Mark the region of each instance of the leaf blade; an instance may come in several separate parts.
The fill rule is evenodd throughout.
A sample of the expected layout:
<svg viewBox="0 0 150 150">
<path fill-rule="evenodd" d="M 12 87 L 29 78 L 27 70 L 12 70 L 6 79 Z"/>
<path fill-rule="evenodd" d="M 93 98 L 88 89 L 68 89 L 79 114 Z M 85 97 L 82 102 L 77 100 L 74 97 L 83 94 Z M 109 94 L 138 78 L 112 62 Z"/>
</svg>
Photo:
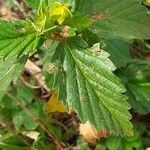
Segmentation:
<svg viewBox="0 0 150 150">
<path fill-rule="evenodd" d="M 25 63 L 27 58 L 25 57 L 27 56 L 25 56 L 20 58 L 22 59 L 17 61 L 16 58 L 17 57 L 7 58 L 6 60 L 2 60 L 1 58 L 0 63 L 0 69 L 2 70 L 0 74 L 0 85 L 1 83 L 0 90 L 1 92 L 5 92 L 5 91 L 12 80 L 13 79 L 19 76 L 19 75 L 23 69 Z"/>
<path fill-rule="evenodd" d="M 92 15 L 96 20 L 95 24 L 92 25 L 91 28 L 92 29 L 103 38 L 115 38 L 136 39 L 140 39 L 144 38 L 149 39 L 150 35 L 150 18 L 145 7 L 141 5 L 140 1 L 134 0 L 127 0 L 129 1 L 124 0 L 120 1 L 121 0 L 110 0 L 112 1 L 106 0 L 92 0 L 89 4 L 88 0 L 83 0 L 80 4 L 80 11 L 83 13 Z"/>
<path fill-rule="evenodd" d="M 2 27 L 2 30 L 0 32 L 0 57 L 6 58 L 7 56 L 11 57 L 15 55 L 19 55 L 19 56 L 23 54 L 24 55 L 28 55 L 29 51 L 33 49 L 37 46 L 39 39 L 39 37 L 37 37 L 36 33 L 28 33 L 19 29 L 17 29 L 16 25 L 15 27 L 15 23 L 3 20 L 0 20 L 0 27 Z"/>
<path fill-rule="evenodd" d="M 96 128 L 98 130 L 102 129 L 110 133 L 123 136 L 128 135 L 132 135 L 132 125 L 129 120 L 130 120 L 131 116 L 127 110 L 130 109 L 130 105 L 126 101 L 127 97 L 121 94 L 125 92 L 125 89 L 118 78 L 111 72 L 115 70 L 115 67 L 112 62 L 108 58 L 109 56 L 107 52 L 101 51 L 100 54 L 97 50 L 97 45 L 92 48 L 86 48 L 84 43 L 80 37 L 78 40 L 73 40 L 71 39 L 65 43 L 64 47 L 61 47 L 58 52 L 63 50 L 65 55 L 65 59 L 61 63 L 61 70 L 64 70 L 65 74 L 65 83 L 64 90 L 67 97 L 60 98 L 66 105 L 68 107 L 76 111 L 82 123 L 84 123 L 88 121 L 93 124 Z M 58 58 L 57 62 L 61 57 L 56 57 Z"/>
</svg>

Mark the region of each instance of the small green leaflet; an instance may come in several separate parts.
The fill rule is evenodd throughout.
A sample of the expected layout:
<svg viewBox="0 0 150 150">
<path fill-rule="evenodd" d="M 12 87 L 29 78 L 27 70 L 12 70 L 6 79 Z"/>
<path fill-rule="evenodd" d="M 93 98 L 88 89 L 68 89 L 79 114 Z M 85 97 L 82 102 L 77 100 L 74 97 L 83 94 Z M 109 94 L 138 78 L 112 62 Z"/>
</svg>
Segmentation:
<svg viewBox="0 0 150 150">
<path fill-rule="evenodd" d="M 13 115 L 12 116 L 13 122 L 15 126 L 15 127 L 18 131 L 20 129 L 23 124 L 25 128 L 29 130 L 33 130 L 37 128 L 38 127 L 38 123 L 35 121 L 39 116 L 37 115 L 39 115 L 38 112 L 38 108 L 33 108 L 35 107 L 34 104 L 35 105 L 34 103 L 32 108 L 32 105 L 31 105 L 28 107 L 27 108 L 31 111 L 29 112 L 33 113 L 36 118 L 33 118 L 32 115 L 28 114 L 30 113 L 28 112 L 27 111 L 18 109 L 19 110 L 12 110 Z M 37 116 L 35 116 L 34 112 L 35 114 L 36 112 Z"/>
<path fill-rule="evenodd" d="M 132 107 L 135 111 L 142 115 L 146 115 L 146 114 L 150 113 L 150 82 L 148 83 L 128 83 L 128 90 L 129 100 L 128 100 Z"/>
<path fill-rule="evenodd" d="M 35 130 L 33 129 L 37 128 L 38 124 L 35 120 L 38 120 L 39 117 L 44 117 L 45 112 L 44 109 L 44 104 L 35 97 L 33 90 L 28 87 L 24 86 L 20 86 L 15 89 L 9 89 L 8 93 L 10 94 L 8 96 L 7 94 L 3 97 L 2 102 L 2 107 L 3 105 L 2 111 L 4 115 L 2 116 L 6 117 L 6 114 L 9 114 L 8 115 L 8 117 L 12 118 L 15 127 L 18 131 L 20 129 L 23 124 L 25 128 L 29 130 Z M 26 109 L 21 109 L 23 108 L 19 105 L 25 106 Z M 7 113 L 5 113 L 6 110 L 7 112 Z M 9 113 L 10 112 L 12 113 Z"/>
<path fill-rule="evenodd" d="M 142 6 L 141 1 L 137 0 L 87 0 L 83 0 L 77 3 L 79 4 L 78 9 L 82 13 L 91 15 L 96 21 L 92 26 L 91 29 L 95 31 L 95 33 L 99 34 L 100 37 L 105 38 L 116 38 L 137 39 L 144 39 L 142 38 L 149 39 L 150 37 L 150 17 L 147 12 L 146 7 Z"/>
<path fill-rule="evenodd" d="M 122 79 L 125 79 L 127 90 L 128 88 L 127 93 L 129 98 L 128 101 L 132 107 L 135 111 L 142 115 L 146 115 L 146 114 L 150 113 L 150 77 L 150 69 L 149 71 L 150 66 L 149 61 L 136 60 L 135 62 L 130 64 L 120 75 L 122 76 Z"/>
<path fill-rule="evenodd" d="M 25 86 L 20 86 L 22 87 L 18 87 L 17 89 L 17 93 L 16 96 L 17 94 L 17 99 L 20 100 L 20 101 L 24 106 L 30 104 L 31 103 L 33 99 L 33 95 L 34 91 L 31 89 Z"/>
<path fill-rule="evenodd" d="M 61 79 L 67 85 L 63 86 L 63 90 L 62 92 L 62 87 L 58 88 L 60 94 L 64 91 L 67 95 L 60 99 L 70 108 L 73 108 L 77 113 L 82 123 L 89 121 L 95 126 L 97 130 L 102 129 L 106 130 L 106 131 L 114 134 L 123 136 L 128 135 L 132 135 L 132 125 L 130 122 L 131 116 L 128 111 L 130 109 L 130 105 L 126 101 L 127 97 L 121 94 L 121 93 L 125 92 L 125 89 L 116 76 L 112 72 L 117 68 L 113 64 L 108 58 L 109 54 L 104 51 L 99 49 L 99 44 L 94 45 L 94 47 L 88 49 L 86 44 L 80 37 L 76 37 L 67 41 L 64 46 L 59 49 L 57 48 L 55 52 L 55 59 L 60 51 L 64 51 L 65 58 L 57 57 L 56 62 L 60 61 L 63 65 L 61 65 L 64 75 Z M 55 84 L 58 78 L 54 78 L 54 82 Z"/>
</svg>

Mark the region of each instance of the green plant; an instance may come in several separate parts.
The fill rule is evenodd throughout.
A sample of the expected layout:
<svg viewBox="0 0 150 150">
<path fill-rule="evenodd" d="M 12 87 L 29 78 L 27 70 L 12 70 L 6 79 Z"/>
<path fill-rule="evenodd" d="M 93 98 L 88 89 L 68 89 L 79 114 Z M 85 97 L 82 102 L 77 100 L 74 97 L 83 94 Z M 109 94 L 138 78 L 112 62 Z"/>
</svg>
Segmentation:
<svg viewBox="0 0 150 150">
<path fill-rule="evenodd" d="M 149 108 L 139 108 L 136 106 L 135 99 L 145 105 L 149 102 L 150 83 L 149 78 L 149 71 L 144 72 L 144 68 L 150 64 L 145 63 L 140 72 L 140 78 L 138 75 L 134 78 L 133 74 L 125 76 L 121 68 L 125 67 L 125 72 L 129 73 L 128 69 L 135 69 L 133 65 L 126 67 L 126 66 L 132 62 L 129 51 L 129 44 L 135 39 L 150 39 L 150 18 L 145 7 L 141 5 L 140 0 L 91 0 L 76 0 L 72 1 L 66 0 L 26 0 L 26 4 L 34 10 L 29 15 L 26 20 L 9 21 L 0 19 L 0 71 L 0 95 L 3 99 L 6 108 L 10 106 L 13 111 L 13 119 L 16 129 L 20 128 L 22 124 L 28 129 L 35 129 L 37 126 L 32 123 L 32 126 L 25 121 L 24 115 L 21 109 L 8 105 L 9 101 L 7 93 L 11 81 L 16 79 L 21 73 L 28 58 L 34 54 L 38 54 L 43 63 L 43 71 L 49 88 L 58 92 L 60 100 L 65 104 L 67 108 L 75 110 L 82 123 L 90 122 L 97 130 L 103 130 L 108 133 L 118 136 L 133 136 L 133 126 L 130 121 L 131 117 L 129 110 L 132 106 L 137 112 L 146 113 L 150 111 Z M 15 91 L 21 90 L 17 95 L 23 104 L 28 106 L 36 104 L 32 94 L 24 89 L 19 88 Z M 21 96 L 27 96 L 28 101 L 23 101 Z M 35 108 L 38 113 L 35 115 L 39 115 L 39 110 Z M 119 71 L 114 73 L 117 67 Z M 139 73 L 136 69 L 134 73 Z M 19 121 L 15 118 L 19 116 Z M 120 76 L 121 80 L 116 76 Z M 143 74 L 142 78 L 141 80 L 141 74 Z M 129 101 L 128 99 L 127 95 L 129 95 Z M 25 116 L 29 119 L 31 117 Z"/>
</svg>

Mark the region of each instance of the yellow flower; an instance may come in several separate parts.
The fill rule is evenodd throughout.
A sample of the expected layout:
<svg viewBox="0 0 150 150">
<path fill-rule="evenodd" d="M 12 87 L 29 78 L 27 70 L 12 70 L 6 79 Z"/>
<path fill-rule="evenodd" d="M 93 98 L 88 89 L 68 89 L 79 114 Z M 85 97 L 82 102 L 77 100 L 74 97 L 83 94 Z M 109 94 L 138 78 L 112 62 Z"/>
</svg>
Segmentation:
<svg viewBox="0 0 150 150">
<path fill-rule="evenodd" d="M 58 92 L 57 91 L 53 91 L 52 94 L 52 95 L 49 99 L 47 103 L 45 111 L 49 113 L 50 112 L 67 112 L 67 110 L 63 103 L 59 100 L 58 96 Z"/>
<path fill-rule="evenodd" d="M 150 5 L 150 0 L 144 0 L 144 3 L 146 3 Z"/>
<path fill-rule="evenodd" d="M 65 18 L 69 17 L 73 16 L 72 15 L 69 9 L 67 4 L 62 4 L 59 2 L 58 2 L 54 4 L 51 10 L 51 17 L 53 17 L 55 21 L 56 20 L 60 25 L 64 22 Z"/>
</svg>

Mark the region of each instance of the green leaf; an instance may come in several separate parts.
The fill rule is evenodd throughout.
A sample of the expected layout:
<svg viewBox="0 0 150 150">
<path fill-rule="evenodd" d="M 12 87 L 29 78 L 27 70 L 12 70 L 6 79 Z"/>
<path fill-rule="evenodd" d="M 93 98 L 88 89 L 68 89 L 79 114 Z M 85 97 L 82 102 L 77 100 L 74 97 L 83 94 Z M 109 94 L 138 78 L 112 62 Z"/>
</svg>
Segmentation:
<svg viewBox="0 0 150 150">
<path fill-rule="evenodd" d="M 24 105 L 30 104 L 32 102 L 33 98 L 33 93 L 32 89 L 29 88 L 24 86 L 20 86 L 22 87 L 18 87 L 17 90 L 17 97 L 20 102 Z"/>
<path fill-rule="evenodd" d="M 32 147 L 22 146 L 12 145 L 1 142 L 0 143 L 0 148 L 3 148 L 5 150 L 11 150 L 9 149 L 14 150 L 21 150 L 19 149 L 24 150 L 30 150 L 31 148 Z"/>
<path fill-rule="evenodd" d="M 12 88 L 8 93 L 9 93 L 13 96 L 11 97 L 10 97 L 7 95 L 6 94 L 3 98 L 2 108 L 1 113 L 4 118 L 12 118 L 15 127 L 18 131 L 20 129 L 22 125 L 27 129 L 30 130 L 35 130 L 33 129 L 37 128 L 38 124 L 36 121 L 37 120 L 41 117 L 45 117 L 45 112 L 44 103 L 35 97 L 32 96 L 34 96 L 31 89 L 24 86 L 20 87 L 18 87 L 12 91 L 11 92 Z M 6 110 L 7 112 L 9 114 L 6 114 Z M 32 104 L 31 102 L 32 100 Z"/>
<path fill-rule="evenodd" d="M 121 149 L 124 150 L 133 150 L 132 147 L 133 146 L 131 146 L 127 143 L 124 141 L 123 140 Z"/>
<path fill-rule="evenodd" d="M 12 110 L 8 108 L 2 108 L 0 111 L 2 118 L 6 120 L 11 120 L 12 114 Z"/>
<path fill-rule="evenodd" d="M 149 69 L 150 65 L 145 63 L 145 62 L 140 61 L 138 65 L 136 61 L 134 64 L 130 64 L 128 67 L 122 74 L 126 80 L 126 85 L 128 90 L 127 92 L 129 96 L 129 98 L 128 100 L 132 107 L 135 111 L 142 115 L 150 113 L 150 106 L 149 108 L 150 102 L 150 71 Z"/>
<path fill-rule="evenodd" d="M 42 10 L 43 9 L 48 9 L 45 7 L 47 7 L 51 8 L 55 1 L 56 3 L 56 0 L 55 0 L 25 0 L 25 1 L 28 6 L 29 7 L 36 11 L 38 10 L 38 12 Z M 60 2 L 65 0 L 59 0 Z"/>
<path fill-rule="evenodd" d="M 25 120 L 24 124 L 25 128 L 29 130 L 33 130 L 37 128 L 38 127 L 38 123 L 36 122 L 35 122 L 34 118 L 31 117 L 28 113 L 24 113 Z"/>
<path fill-rule="evenodd" d="M 131 145 L 131 146 L 135 148 L 139 148 L 142 144 L 142 141 L 140 135 L 136 134 L 134 135 L 135 136 L 129 137 L 125 139 L 127 143 Z"/>
<path fill-rule="evenodd" d="M 83 1 L 81 0 L 75 0 L 75 9 L 77 12 L 80 8 L 81 3 L 82 4 L 81 2 Z"/>
<path fill-rule="evenodd" d="M 81 30 L 85 28 L 86 28 L 92 24 L 92 22 L 91 18 L 90 18 L 87 16 L 82 15 L 79 13 L 75 12 L 71 14 L 74 15 L 70 18 L 66 18 L 63 24 L 67 25 L 71 27 L 75 28 L 80 31 Z"/>
<path fill-rule="evenodd" d="M 24 140 L 28 141 L 31 140 L 27 137 L 21 134 L 16 134 L 12 131 L 8 130 L 10 131 L 5 131 L 7 132 L 3 133 L 1 139 L 0 137 L 0 141 L 4 143 L 9 145 L 20 146 L 25 146 L 26 144 L 25 145 Z"/>
<path fill-rule="evenodd" d="M 129 82 L 129 86 L 132 90 L 132 92 L 135 96 L 137 101 L 139 101 L 143 99 L 143 100 L 148 101 L 150 102 L 150 82 L 148 83 L 142 83 L 130 84 Z"/>
<path fill-rule="evenodd" d="M 85 123 L 86 121 L 90 121 L 98 130 L 103 129 L 116 135 L 132 135 L 132 125 L 129 120 L 131 116 L 128 111 L 130 105 L 126 101 L 126 96 L 122 95 L 121 93 L 125 92 L 125 89 L 116 76 L 111 72 L 116 69 L 112 62 L 108 58 L 109 54 L 106 52 L 99 49 L 99 44 L 94 46 L 93 48 L 86 48 L 87 45 L 85 43 L 82 39 L 78 37 L 77 39 L 73 38 L 66 42 L 66 44 L 57 51 L 56 49 L 57 56 L 64 48 L 65 60 L 60 62 L 64 64 L 60 66 L 65 73 L 65 75 L 62 82 L 67 85 L 63 86 L 63 91 L 67 93 L 67 98 L 65 99 L 61 98 L 64 102 L 69 108 L 73 108 L 77 113 L 81 121 L 81 122 Z M 62 57 L 57 57 L 58 62 Z M 61 93 L 61 90 L 58 91 Z"/>
<path fill-rule="evenodd" d="M 3 98 L 4 94 L 5 93 L 0 91 L 0 105 L 1 103 L 1 99 Z"/>
<path fill-rule="evenodd" d="M 105 40 L 105 41 L 107 45 L 107 50 L 110 54 L 110 58 L 113 62 L 118 68 L 123 67 L 125 67 L 127 64 L 131 59 L 130 55 L 129 44 L 126 42 L 122 40 L 114 39 L 108 39 L 110 40 Z"/>
<path fill-rule="evenodd" d="M 110 150 L 118 150 L 118 149 L 120 146 L 121 142 L 121 138 L 119 137 L 112 137 L 108 138 L 108 140 L 106 142 L 107 148 Z"/>
<path fill-rule="evenodd" d="M 39 7 L 39 5 L 41 0 L 25 0 L 25 1 L 29 7 L 33 8 L 34 9 L 38 9 Z"/>
<path fill-rule="evenodd" d="M 28 54 L 30 50 L 34 49 L 37 46 L 38 40 L 40 38 L 36 37 L 36 33 L 25 33 L 20 29 L 16 29 L 15 23 L 9 22 L 4 20 L 0 20 L 0 29 L 1 27 L 0 34 L 0 57 L 2 57 L 6 58 L 7 56 L 11 57 L 15 55 L 26 55 Z"/>
<path fill-rule="evenodd" d="M 100 41 L 100 37 L 91 30 L 87 29 L 86 29 L 81 33 L 83 34 L 82 37 L 84 40 L 85 41 L 88 43 L 89 47 L 92 47 L 95 43 L 99 43 Z"/>
<path fill-rule="evenodd" d="M 23 125 L 24 125 L 25 128 L 29 130 L 33 130 L 37 128 L 38 124 L 36 121 L 39 117 L 43 117 L 44 113 L 44 109 L 43 111 L 44 108 L 43 103 L 39 103 L 38 101 L 36 102 L 35 102 L 31 104 L 27 107 L 27 110 L 23 110 L 19 109 L 17 110 L 13 110 L 13 117 L 12 115 L 13 122 L 15 126 L 16 129 L 19 130 L 22 124 Z"/>
<path fill-rule="evenodd" d="M 143 39 L 141 38 L 149 39 L 150 37 L 150 18 L 145 7 L 141 5 L 141 1 L 135 0 L 121 0 L 123 1 L 117 0 L 89 0 L 82 0 L 80 3 L 79 11 L 83 13 L 92 15 L 96 20 L 95 24 L 91 27 L 95 32 L 99 34 L 100 37 L 108 38 L 112 37 L 113 38 L 120 37 L 118 38 L 135 39 Z"/>
<path fill-rule="evenodd" d="M 0 71 L 1 69 L 0 76 L 0 90 L 1 92 L 5 92 L 8 86 L 13 79 L 19 76 L 19 75 L 23 69 L 24 65 L 26 61 L 26 57 L 21 57 L 21 58 L 17 60 L 16 57 L 10 57 L 5 60 L 0 59 Z"/>
<path fill-rule="evenodd" d="M 129 137 L 121 138 L 123 137 L 117 136 L 112 136 L 107 139 L 106 144 L 107 148 L 110 150 L 130 150 L 130 149 L 132 150 L 134 148 L 140 148 L 142 145 L 142 141 L 140 136 L 138 132 L 136 131 L 133 136 Z"/>
<path fill-rule="evenodd" d="M 7 108 L 13 110 L 13 109 L 17 109 L 18 108 L 18 104 L 17 106 L 16 101 L 9 97 L 10 96 L 4 95 L 4 97 L 2 99 L 2 104 L 4 108 Z M 11 93 L 14 97 L 16 94 L 16 92 L 14 91 Z"/>
<path fill-rule="evenodd" d="M 150 106 L 149 108 L 150 104 L 150 83 L 147 83 L 139 84 L 130 83 L 127 85 L 129 90 L 128 92 L 129 96 L 129 100 L 128 100 L 132 107 L 133 109 L 134 107 L 135 111 L 142 115 L 144 115 L 150 113 Z"/>
<path fill-rule="evenodd" d="M 33 103 L 29 105 L 27 109 L 30 111 L 28 112 L 24 110 L 24 112 L 23 110 L 25 120 L 24 123 L 25 128 L 29 130 L 33 130 L 37 128 L 39 124 L 35 121 L 39 119 L 39 117 L 43 117 L 44 115 L 44 107 L 43 103 L 38 102 L 38 100 Z"/>
<path fill-rule="evenodd" d="M 59 89 L 59 99 L 63 100 L 66 99 L 66 93 L 65 76 L 65 72 L 62 66 L 64 58 L 64 56 L 63 45 L 57 42 L 50 42 L 48 45 L 48 49 L 45 49 L 46 51 L 44 59 L 43 58 L 44 65 L 43 69 L 47 85 L 49 85 L 47 86 L 53 90 L 55 90 Z M 64 102 L 65 104 L 65 101 Z"/>
<path fill-rule="evenodd" d="M 0 83 L 1 85 L 0 90 L 1 92 L 5 92 L 8 86 L 13 79 L 18 77 L 22 70 L 27 59 L 26 56 L 28 55 L 29 51 L 33 49 L 37 46 L 39 38 L 37 36 L 36 38 L 36 33 L 26 33 L 22 31 L 24 30 L 20 28 L 20 24 L 18 27 L 18 23 L 9 22 L 4 20 L 0 20 L 0 29 L 1 27 L 0 34 L 0 70 L 1 68 L 0 77 Z"/>
<path fill-rule="evenodd" d="M 16 130 L 19 130 L 21 126 L 24 122 L 25 121 L 25 117 L 23 112 L 19 110 L 17 110 L 13 112 L 13 117 L 12 115 L 13 122 L 15 126 Z"/>
</svg>

